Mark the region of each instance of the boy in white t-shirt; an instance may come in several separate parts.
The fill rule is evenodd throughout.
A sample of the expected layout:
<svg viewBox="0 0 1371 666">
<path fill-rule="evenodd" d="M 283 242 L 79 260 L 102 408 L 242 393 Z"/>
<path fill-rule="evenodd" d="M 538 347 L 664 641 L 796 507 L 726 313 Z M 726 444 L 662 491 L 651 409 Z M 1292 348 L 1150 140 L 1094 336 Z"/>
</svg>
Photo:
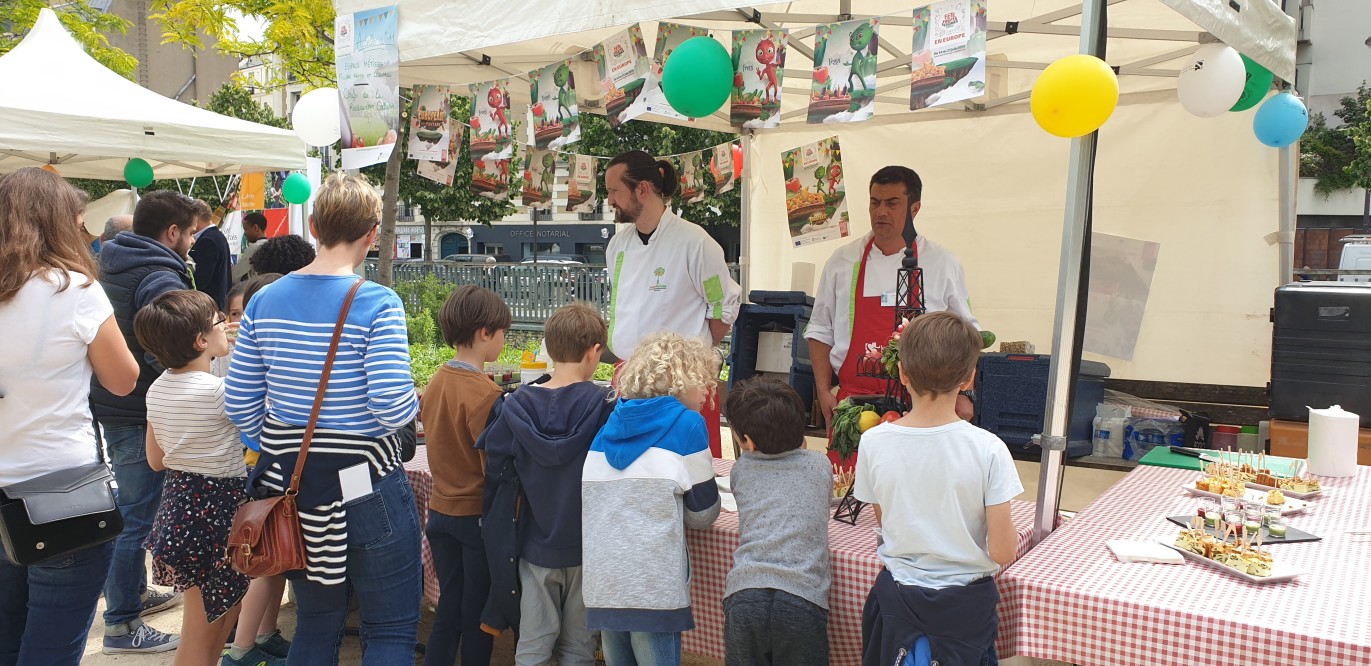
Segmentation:
<svg viewBox="0 0 1371 666">
<path fill-rule="evenodd" d="M 862 435 L 853 493 L 858 500 L 872 504 L 884 538 L 877 551 L 885 567 L 874 583 L 863 614 L 863 666 L 903 664 L 906 655 L 915 654 L 915 663 L 994 664 L 998 596 L 992 575 L 1015 556 L 1017 538 L 1007 502 L 1023 491 L 1013 462 L 1001 439 L 960 419 L 955 410 L 958 393 L 972 386 L 982 344 L 978 329 L 959 315 L 944 312 L 921 315 L 905 328 L 900 340 L 900 379 L 911 395 L 912 411 L 896 421 L 875 427 Z"/>
</svg>

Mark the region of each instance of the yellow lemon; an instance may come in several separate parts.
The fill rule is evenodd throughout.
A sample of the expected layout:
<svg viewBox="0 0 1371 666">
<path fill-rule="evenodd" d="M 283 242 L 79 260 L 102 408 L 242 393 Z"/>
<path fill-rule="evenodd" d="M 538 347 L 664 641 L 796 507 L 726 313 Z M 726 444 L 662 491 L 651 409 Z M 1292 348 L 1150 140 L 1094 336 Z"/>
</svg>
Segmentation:
<svg viewBox="0 0 1371 666">
<path fill-rule="evenodd" d="M 880 415 L 873 411 L 864 411 L 859 416 L 859 431 L 864 432 L 877 425 L 882 422 Z"/>
</svg>

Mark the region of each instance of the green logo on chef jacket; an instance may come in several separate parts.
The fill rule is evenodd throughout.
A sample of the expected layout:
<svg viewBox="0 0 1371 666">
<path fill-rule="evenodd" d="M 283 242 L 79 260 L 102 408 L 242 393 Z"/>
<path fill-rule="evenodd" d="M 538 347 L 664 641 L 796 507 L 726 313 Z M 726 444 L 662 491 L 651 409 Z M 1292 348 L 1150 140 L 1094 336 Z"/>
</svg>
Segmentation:
<svg viewBox="0 0 1371 666">
<path fill-rule="evenodd" d="M 664 267 L 659 266 L 654 270 L 653 274 L 655 277 L 655 283 L 649 287 L 649 290 L 654 292 L 667 290 L 667 286 L 662 281 L 665 271 Z"/>
</svg>

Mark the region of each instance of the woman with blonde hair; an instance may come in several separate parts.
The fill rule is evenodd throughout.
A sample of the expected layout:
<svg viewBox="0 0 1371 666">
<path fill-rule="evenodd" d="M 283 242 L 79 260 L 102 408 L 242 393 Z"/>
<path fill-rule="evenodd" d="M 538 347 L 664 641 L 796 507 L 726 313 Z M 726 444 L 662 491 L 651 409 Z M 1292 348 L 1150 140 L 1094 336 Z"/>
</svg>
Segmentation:
<svg viewBox="0 0 1371 666">
<path fill-rule="evenodd" d="M 690 604 L 689 568 L 684 529 L 705 529 L 717 518 L 720 509 L 705 418 L 699 413 L 713 393 L 721 359 L 702 339 L 660 332 L 643 339 L 620 369 L 617 378 L 618 401 L 612 414 L 592 444 L 584 466 L 582 487 L 583 583 L 587 628 L 601 633 L 607 666 L 642 664 L 671 666 L 680 664 L 681 632 L 694 628 Z"/>
<path fill-rule="evenodd" d="M 81 234 L 86 196 L 53 173 L 28 167 L 0 177 L 0 291 L 0 328 L 5 342 L 0 347 L 0 489 L 103 460 L 88 406 L 92 373 L 112 392 L 125 396 L 134 389 L 139 369 L 116 323 L 108 296 L 97 283 L 97 270 Z M 108 541 L 22 567 L 0 551 L 0 664 L 78 665 L 113 555 L 114 542 Z"/>
<path fill-rule="evenodd" d="M 389 288 L 360 279 L 354 272 L 379 234 L 381 199 L 366 178 L 334 173 L 319 190 L 309 229 L 320 245 L 314 262 L 281 278 L 249 300 L 242 318 L 226 384 L 226 413 L 244 435 L 260 443 L 260 456 L 249 478 L 250 493 L 270 495 L 284 494 L 291 481 L 319 391 L 325 394 L 299 480 L 297 500 L 306 550 L 306 569 L 287 573 L 297 599 L 297 624 L 287 662 L 293 666 L 337 663 L 352 587 L 359 599 L 365 665 L 409 663 L 414 659 L 421 592 L 420 525 L 412 491 L 402 466 L 402 446 L 397 431 L 414 420 L 419 405 L 411 375 L 405 314 L 399 297 Z M 344 302 L 355 288 L 326 387 L 319 384 Z"/>
</svg>

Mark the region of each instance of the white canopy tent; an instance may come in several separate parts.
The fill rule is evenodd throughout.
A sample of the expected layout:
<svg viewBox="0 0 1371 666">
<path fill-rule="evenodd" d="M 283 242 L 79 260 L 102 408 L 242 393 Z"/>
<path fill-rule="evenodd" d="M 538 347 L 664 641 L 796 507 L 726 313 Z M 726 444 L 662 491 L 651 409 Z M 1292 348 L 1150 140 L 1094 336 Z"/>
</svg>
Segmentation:
<svg viewBox="0 0 1371 666">
<path fill-rule="evenodd" d="M 91 58 L 61 25 L 55 14 L 46 8 L 23 41 L 0 59 L 0 77 L 6 93 L 0 97 L 0 173 L 50 163 L 67 177 L 121 180 L 127 159 L 138 157 L 148 160 L 158 178 L 180 178 L 305 168 L 305 145 L 293 132 L 224 116 L 164 97 L 114 73 Z"/>
<path fill-rule="evenodd" d="M 1142 379 L 1261 385 L 1269 370 L 1271 292 L 1286 269 L 1293 235 L 1293 150 L 1269 150 L 1251 135 L 1251 111 L 1202 121 L 1181 111 L 1175 92 L 1178 70 L 1201 43 L 1222 40 L 1290 82 L 1294 78 L 1296 26 L 1271 0 L 990 0 L 987 94 L 959 105 L 909 112 L 911 10 L 927 1 L 809 0 L 758 6 L 727 0 L 621 0 L 611 3 L 546 3 L 524 0 L 480 7 L 478 18 L 438 0 L 335 0 L 339 14 L 398 3 L 401 83 L 467 84 L 512 76 L 515 110 L 528 101 L 524 73 L 583 53 L 631 23 L 641 22 L 646 39 L 654 40 L 657 20 L 710 28 L 726 43 L 730 29 L 789 28 L 781 127 L 744 132 L 743 249 L 745 286 L 788 289 L 793 262 L 822 264 L 838 242 L 792 249 L 785 217 L 780 151 L 836 134 L 841 141 L 854 233 L 865 231 L 865 177 L 884 164 L 913 165 L 926 181 L 919 229 L 954 249 L 965 267 L 978 318 L 1005 339 L 1054 340 L 1043 473 L 1039 490 L 1039 535 L 1050 531 L 1058 494 L 1073 365 L 1080 355 L 1081 282 L 1094 210 L 1100 231 L 1158 242 L 1163 246 L 1136 355 L 1130 363 L 1107 359 L 1119 375 Z M 861 124 L 809 125 L 804 122 L 815 25 L 881 15 L 876 117 Z M 1065 142 L 1039 130 L 1026 103 L 1039 71 L 1060 57 L 1079 52 L 1100 55 L 1120 74 L 1121 105 L 1099 134 Z M 702 128 L 729 130 L 727 108 L 694 124 Z M 596 81 L 593 62 L 582 55 L 577 81 Z M 586 99 L 581 107 L 594 113 L 597 100 Z"/>
</svg>

